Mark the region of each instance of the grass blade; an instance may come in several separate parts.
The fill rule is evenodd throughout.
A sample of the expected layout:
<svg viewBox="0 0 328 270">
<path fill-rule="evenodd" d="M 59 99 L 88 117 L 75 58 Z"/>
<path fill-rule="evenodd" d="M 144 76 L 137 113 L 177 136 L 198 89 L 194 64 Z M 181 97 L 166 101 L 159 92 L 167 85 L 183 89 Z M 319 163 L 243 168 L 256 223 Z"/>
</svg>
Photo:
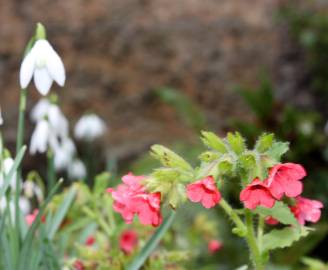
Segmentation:
<svg viewBox="0 0 328 270">
<path fill-rule="evenodd" d="M 60 226 L 68 211 L 74 199 L 75 199 L 76 193 L 77 192 L 75 188 L 72 188 L 66 196 L 50 223 L 51 225 L 48 232 L 48 236 L 50 240 L 53 239 L 54 236 Z"/>
<path fill-rule="evenodd" d="M 2 187 L 0 189 L 0 199 L 4 195 L 10 184 L 10 180 L 11 180 L 14 174 L 17 170 L 22 160 L 26 150 L 26 146 L 23 146 L 20 150 L 16 157 L 14 161 L 14 163 L 10 170 L 8 174 L 5 175 L 4 183 Z"/>
<path fill-rule="evenodd" d="M 175 211 L 172 210 L 169 216 L 165 219 L 161 225 L 152 236 L 145 245 L 140 252 L 126 269 L 127 270 L 137 270 L 141 268 L 147 259 L 157 246 L 163 236 L 169 228 L 173 221 L 175 216 Z"/>
</svg>

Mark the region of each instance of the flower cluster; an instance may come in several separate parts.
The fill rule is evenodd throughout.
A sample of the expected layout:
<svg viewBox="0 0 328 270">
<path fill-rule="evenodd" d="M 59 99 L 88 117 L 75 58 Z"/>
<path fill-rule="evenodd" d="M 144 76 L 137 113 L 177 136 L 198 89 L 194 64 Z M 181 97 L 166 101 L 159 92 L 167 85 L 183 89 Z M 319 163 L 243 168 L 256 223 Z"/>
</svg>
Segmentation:
<svg viewBox="0 0 328 270">
<path fill-rule="evenodd" d="M 320 210 L 323 206 L 321 202 L 304 198 L 300 196 L 303 190 L 303 183 L 300 181 L 307 175 L 304 169 L 301 165 L 292 163 L 285 163 L 281 164 L 277 164 L 270 169 L 268 176 L 263 182 L 256 178 L 242 190 L 240 194 L 240 199 L 244 204 L 246 208 L 254 209 L 258 206 L 262 206 L 268 208 L 272 208 L 277 200 L 281 200 L 284 196 L 290 198 L 295 198 L 296 204 L 290 207 L 300 224 L 304 225 L 305 221 L 316 222 L 319 220 L 321 214 Z M 276 224 L 275 220 L 269 217 L 267 221 L 268 224 Z"/>
<path fill-rule="evenodd" d="M 30 151 L 31 154 L 44 153 L 50 148 L 54 155 L 54 163 L 57 171 L 62 171 L 66 170 L 71 178 L 84 178 L 86 174 L 86 170 L 83 163 L 75 156 L 77 154 L 75 145 L 69 134 L 69 126 L 68 121 L 63 113 L 60 109 L 59 106 L 51 102 L 47 98 L 42 98 L 31 111 L 31 121 L 37 124 L 31 138 Z"/>
<path fill-rule="evenodd" d="M 159 192 L 155 193 L 148 193 L 142 183 L 145 178 L 144 176 L 136 176 L 130 173 L 122 177 L 123 184 L 120 184 L 116 189 L 110 188 L 107 189 L 107 192 L 111 193 L 114 200 L 114 204 L 113 206 L 115 211 L 121 214 L 126 223 L 130 223 L 133 221 L 134 215 L 138 216 L 141 223 L 145 225 L 150 225 L 157 226 L 161 223 L 162 219 L 161 213 L 160 211 L 161 195 Z"/>
</svg>

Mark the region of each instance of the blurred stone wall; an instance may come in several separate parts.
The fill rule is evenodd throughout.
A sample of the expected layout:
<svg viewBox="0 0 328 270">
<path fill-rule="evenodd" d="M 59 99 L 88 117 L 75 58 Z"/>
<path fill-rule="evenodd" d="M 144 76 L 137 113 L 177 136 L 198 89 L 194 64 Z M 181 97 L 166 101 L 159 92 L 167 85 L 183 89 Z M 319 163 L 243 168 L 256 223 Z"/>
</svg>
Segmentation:
<svg viewBox="0 0 328 270">
<path fill-rule="evenodd" d="M 229 117 L 249 117 L 249 111 L 233 89 L 236 84 L 256 85 L 259 72 L 263 67 L 271 73 L 279 50 L 279 32 L 272 18 L 278 1 L 272 0 L 103 0 L 0 0 L 0 85 L 1 97 L 0 101 L 6 123 L 5 130 L 7 141 L 13 143 L 16 126 L 18 97 L 18 74 L 23 48 L 33 31 L 36 22 L 41 21 L 48 29 L 48 38 L 62 57 L 67 70 L 67 81 L 64 89 L 54 87 L 53 91 L 58 92 L 65 112 L 73 122 L 85 111 L 93 111 L 101 115 L 110 126 L 110 134 L 107 138 L 115 151 L 121 155 L 146 149 L 151 143 L 158 142 L 167 143 L 176 138 L 189 138 L 192 132 L 180 122 L 173 110 L 149 99 L 153 90 L 161 86 L 170 86 L 178 88 L 192 98 L 204 111 L 212 129 L 219 130 L 225 125 Z M 34 89 L 30 87 L 28 107 L 32 106 L 40 96 Z"/>
</svg>

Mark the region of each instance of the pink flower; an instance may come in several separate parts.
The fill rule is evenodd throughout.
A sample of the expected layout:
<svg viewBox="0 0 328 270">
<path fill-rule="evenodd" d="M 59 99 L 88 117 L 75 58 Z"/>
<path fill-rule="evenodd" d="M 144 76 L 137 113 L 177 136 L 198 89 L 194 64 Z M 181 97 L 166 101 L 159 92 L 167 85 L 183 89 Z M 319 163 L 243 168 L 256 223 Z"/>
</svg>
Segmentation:
<svg viewBox="0 0 328 270">
<path fill-rule="evenodd" d="M 38 208 L 37 210 L 36 208 L 32 213 L 25 216 L 25 220 L 27 224 L 27 225 L 31 226 L 35 220 L 39 212 Z M 44 223 L 45 223 L 45 216 L 41 216 L 41 222 Z"/>
<path fill-rule="evenodd" d="M 209 176 L 205 178 L 188 185 L 187 186 L 187 195 L 189 199 L 193 202 L 201 202 L 202 205 L 206 208 L 211 208 L 218 204 L 221 198 L 221 195 L 219 191 L 216 186 L 213 176 Z"/>
<path fill-rule="evenodd" d="M 269 188 L 272 195 L 278 200 L 282 198 L 284 194 L 288 197 L 295 197 L 301 194 L 303 189 L 303 184 L 299 181 L 307 175 L 304 169 L 301 165 L 292 163 L 285 163 L 283 164 L 278 164 L 271 168 L 268 177 L 265 181 Z"/>
<path fill-rule="evenodd" d="M 81 260 L 76 260 L 73 265 L 74 269 L 77 270 L 84 270 L 85 269 L 84 265 Z"/>
<path fill-rule="evenodd" d="M 124 230 L 120 236 L 119 245 L 120 245 L 120 249 L 126 254 L 131 254 L 131 253 L 136 247 L 138 243 L 138 238 L 137 233 L 133 230 Z"/>
<path fill-rule="evenodd" d="M 126 223 L 131 223 L 133 220 L 135 214 L 139 216 L 140 222 L 145 225 L 149 225 L 158 226 L 162 222 L 162 218 L 160 210 L 161 195 L 159 192 L 155 193 L 147 193 L 145 189 L 140 182 L 146 177 L 142 176 L 135 176 L 131 173 L 122 177 L 123 184 L 119 185 L 116 190 L 112 188 L 107 189 L 107 192 L 111 193 L 114 200 L 113 208 L 117 212 L 121 214 Z"/>
<path fill-rule="evenodd" d="M 217 240 L 212 240 L 208 242 L 208 251 L 213 254 L 214 253 L 215 253 L 220 250 L 223 246 L 222 242 L 221 242 Z"/>
<path fill-rule="evenodd" d="M 299 196 L 296 199 L 296 203 L 295 205 L 290 207 L 296 218 L 301 225 L 304 225 L 306 221 L 314 223 L 318 222 L 321 216 L 321 208 L 323 208 L 323 206 L 322 202 L 316 200 L 312 200 Z"/>
<path fill-rule="evenodd" d="M 85 245 L 90 246 L 91 246 L 95 243 L 95 239 L 93 235 L 89 235 L 91 236 L 88 236 L 85 242 Z"/>
<path fill-rule="evenodd" d="M 265 218 L 265 223 L 269 225 L 275 225 L 279 224 L 279 221 L 271 216 L 269 216 Z"/>
<path fill-rule="evenodd" d="M 250 209 L 254 209 L 259 205 L 269 208 L 273 207 L 275 203 L 275 199 L 272 196 L 267 186 L 264 182 L 262 182 L 257 178 L 256 178 L 245 188 L 241 191 L 240 196 L 240 200 L 244 203 L 245 207 Z"/>
</svg>

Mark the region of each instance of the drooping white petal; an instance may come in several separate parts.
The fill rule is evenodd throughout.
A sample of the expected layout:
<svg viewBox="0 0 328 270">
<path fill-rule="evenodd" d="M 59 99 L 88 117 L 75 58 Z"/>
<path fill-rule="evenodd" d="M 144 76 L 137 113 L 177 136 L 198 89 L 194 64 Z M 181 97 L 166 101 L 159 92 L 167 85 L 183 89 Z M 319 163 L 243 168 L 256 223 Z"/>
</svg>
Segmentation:
<svg viewBox="0 0 328 270">
<path fill-rule="evenodd" d="M 47 95 L 49 91 L 52 84 L 53 80 L 48 71 L 45 67 L 41 68 L 36 68 L 34 72 L 34 82 L 37 89 L 42 95 Z"/>
<path fill-rule="evenodd" d="M 84 164 L 81 160 L 77 159 L 70 164 L 70 165 L 68 169 L 68 174 L 71 179 L 82 179 L 86 177 L 86 169 Z"/>
<path fill-rule="evenodd" d="M 92 141 L 100 137 L 105 133 L 106 129 L 106 125 L 104 121 L 98 116 L 94 114 L 90 114 L 88 115 L 82 116 L 77 123 L 74 130 L 75 136 L 78 140 L 79 139 L 87 141 Z"/>
<path fill-rule="evenodd" d="M 19 207 L 22 212 L 24 216 L 31 212 L 31 206 L 30 201 L 26 198 L 22 196 L 19 199 Z"/>
<path fill-rule="evenodd" d="M 42 121 L 38 122 L 34 131 L 31 138 L 30 148 L 30 152 L 32 155 L 36 153 L 37 152 L 41 153 L 45 153 L 46 152 L 49 139 L 50 131 L 48 122 L 45 120 L 40 120 Z"/>
<path fill-rule="evenodd" d="M 57 171 L 61 171 L 65 169 L 67 169 L 73 158 L 76 152 L 76 149 L 74 143 L 69 137 L 63 139 L 59 148 L 57 148 L 54 154 L 54 159 L 55 167 Z"/>
<path fill-rule="evenodd" d="M 32 121 L 35 122 L 39 121 L 47 116 L 49 108 L 51 104 L 50 103 L 47 98 L 43 98 L 39 100 L 39 101 L 34 107 L 31 111 L 31 112 L 30 116 Z"/>
<path fill-rule="evenodd" d="M 5 175 L 9 174 L 10 171 L 14 164 L 14 160 L 12 158 L 8 157 L 9 158 L 5 158 L 3 162 L 3 166 Z M 16 186 L 16 173 L 15 171 L 10 180 L 10 185 L 13 190 L 15 190 Z"/>
<path fill-rule="evenodd" d="M 66 78 L 65 74 L 65 70 L 64 65 L 61 59 L 55 50 L 51 47 L 47 56 L 47 68 L 51 76 L 60 86 L 64 86 L 65 82 L 65 78 Z"/>
<path fill-rule="evenodd" d="M 68 122 L 66 118 L 57 105 L 51 104 L 48 111 L 48 119 L 51 126 L 59 136 L 63 137 L 67 137 L 68 135 Z"/>
<path fill-rule="evenodd" d="M 35 54 L 33 48 L 24 58 L 20 68 L 20 85 L 22 89 L 27 87 L 32 78 L 35 67 Z"/>
</svg>

